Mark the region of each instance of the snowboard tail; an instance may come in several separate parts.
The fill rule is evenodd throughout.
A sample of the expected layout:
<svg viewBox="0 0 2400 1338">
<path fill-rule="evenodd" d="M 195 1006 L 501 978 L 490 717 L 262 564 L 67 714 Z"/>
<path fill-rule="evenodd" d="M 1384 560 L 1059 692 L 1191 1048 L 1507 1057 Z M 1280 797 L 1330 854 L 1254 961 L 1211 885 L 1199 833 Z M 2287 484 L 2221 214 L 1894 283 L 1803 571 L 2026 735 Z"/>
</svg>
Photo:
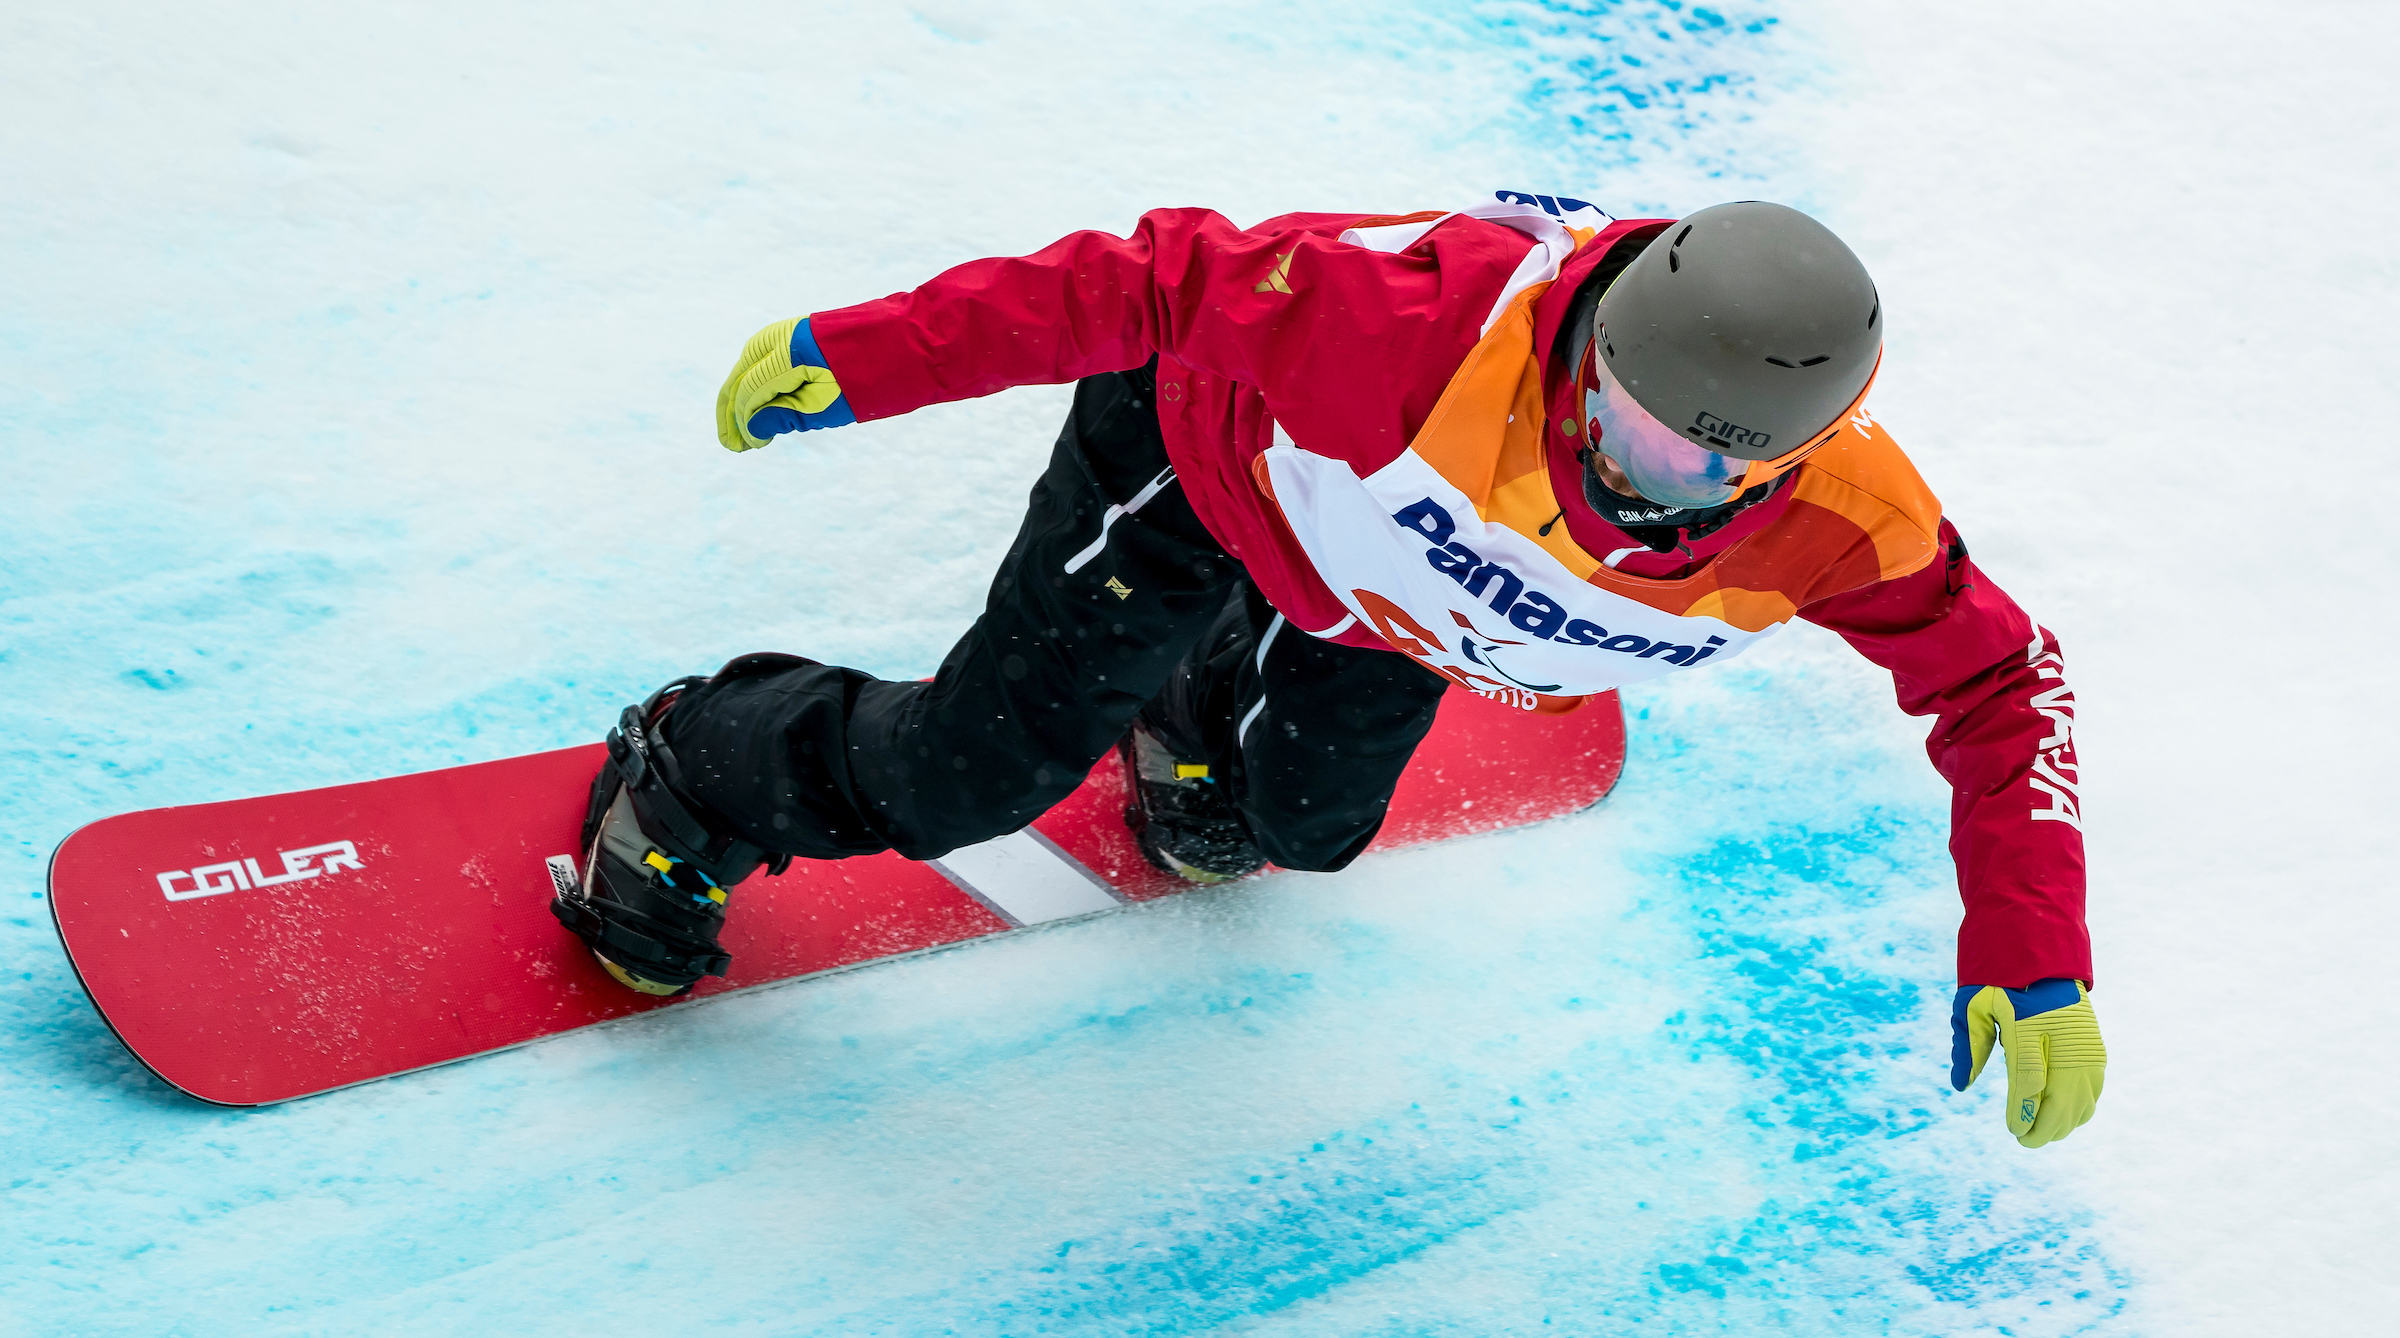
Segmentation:
<svg viewBox="0 0 2400 1338">
<path fill-rule="evenodd" d="M 1128 790 L 1117 753 L 1105 755 L 1077 791 L 1025 830 L 918 863 L 889 852 L 839 861 L 795 860 L 782 876 L 755 875 L 737 888 L 722 939 L 733 965 L 680 998 L 642 997 L 611 979 L 549 912 L 550 895 L 578 879 L 580 828 L 602 743 L 284 795 L 140 811 L 100 820 L 69 835 L 50 862 L 50 905 L 66 954 L 97 1009 L 130 1051 L 164 1081 L 204 1101 L 240 1107 L 273 1103 L 500 1050 L 614 1019 L 1073 918 L 1191 889 L 1144 860 L 1123 820 Z M 1402 780 L 1372 852 L 1507 828 L 1579 811 L 1606 796 L 1624 764 L 1624 725 L 1615 692 L 1562 716 L 1535 716 L 1452 689 Z"/>
</svg>

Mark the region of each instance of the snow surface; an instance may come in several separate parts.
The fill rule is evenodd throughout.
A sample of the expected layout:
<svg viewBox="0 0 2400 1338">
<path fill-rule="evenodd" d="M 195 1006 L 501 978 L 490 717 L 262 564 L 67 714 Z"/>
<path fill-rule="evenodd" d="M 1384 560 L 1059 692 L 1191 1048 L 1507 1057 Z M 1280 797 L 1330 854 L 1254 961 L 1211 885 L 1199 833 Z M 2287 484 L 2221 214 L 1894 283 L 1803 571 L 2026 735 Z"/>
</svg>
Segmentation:
<svg viewBox="0 0 2400 1338">
<path fill-rule="evenodd" d="M 2392 6 L 1826 4 L 1120 5 L 526 4 L 157 6 L 21 0 L 0 17 L 0 701 L 0 970 L 0 1332 L 111 1333 L 708 1331 L 835 1334 L 2390 1333 L 2400 1108 L 2380 1024 L 2395 930 L 2391 722 L 2394 362 Z M 2029 1153 L 2004 1137 L 1994 1096 L 1946 1089 L 1951 892 L 1943 792 L 1874 671 L 1805 629 L 1716 673 L 1637 693 L 1629 780 L 1601 811 L 1539 828 L 1220 892 L 693 1010 L 263 1112 L 202 1108 L 147 1078 L 90 1011 L 57 949 L 40 889 L 51 846 L 106 813 L 352 780 L 584 741 L 651 685 L 753 648 L 794 648 L 896 676 L 923 671 L 971 616 L 1065 402 L 1035 388 L 737 458 L 712 443 L 710 397 L 743 337 L 770 320 L 907 286 L 943 265 L 1194 202 L 1246 221 L 1291 208 L 1410 210 L 1507 185 L 1570 191 L 1637 214 L 1764 196 L 1811 208 L 1847 236 L 1878 275 L 1893 333 L 1877 401 L 1993 574 L 2065 639 L 2082 702 L 2101 1012 L 2115 1062 L 2099 1118 L 2065 1144 Z"/>
</svg>

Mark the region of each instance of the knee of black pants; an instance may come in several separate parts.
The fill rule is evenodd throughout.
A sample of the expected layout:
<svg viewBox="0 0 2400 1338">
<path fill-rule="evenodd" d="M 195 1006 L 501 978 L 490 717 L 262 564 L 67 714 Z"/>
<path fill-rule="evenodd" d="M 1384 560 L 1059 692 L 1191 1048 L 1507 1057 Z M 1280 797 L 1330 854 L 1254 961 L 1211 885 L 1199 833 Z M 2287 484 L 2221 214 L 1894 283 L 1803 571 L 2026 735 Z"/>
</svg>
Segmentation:
<svg viewBox="0 0 2400 1338">
<path fill-rule="evenodd" d="M 1217 774 L 1232 778 L 1238 808 L 1259 852 L 1281 868 L 1333 872 L 1353 861 L 1379 832 L 1393 789 L 1431 725 L 1446 682 L 1396 652 L 1353 648 L 1312 638 L 1286 622 L 1278 627 L 1275 610 L 1246 579 L 1142 715 L 1180 755 L 1206 760 Z"/>
<path fill-rule="evenodd" d="M 1393 653 L 1404 673 L 1377 684 L 1347 683 L 1344 696 L 1321 696 L 1280 711 L 1272 696 L 1240 750 L 1239 807 L 1262 855 L 1284 869 L 1330 872 L 1343 869 L 1365 851 L 1382 827 L 1398 781 L 1431 726 L 1443 691 L 1442 681 Z"/>
<path fill-rule="evenodd" d="M 1149 487 L 1170 468 L 1143 378 L 1131 373 L 1088 378 L 1077 387 L 1075 407 L 979 618 L 946 657 L 926 692 L 887 701 L 870 689 L 851 725 L 850 775 L 858 797 L 901 854 L 921 860 L 1025 826 L 1074 791 L 1219 610 L 1243 571 L 1208 534 L 1177 486 Z M 1109 513 L 1146 490 L 1151 494 L 1138 511 Z"/>
</svg>

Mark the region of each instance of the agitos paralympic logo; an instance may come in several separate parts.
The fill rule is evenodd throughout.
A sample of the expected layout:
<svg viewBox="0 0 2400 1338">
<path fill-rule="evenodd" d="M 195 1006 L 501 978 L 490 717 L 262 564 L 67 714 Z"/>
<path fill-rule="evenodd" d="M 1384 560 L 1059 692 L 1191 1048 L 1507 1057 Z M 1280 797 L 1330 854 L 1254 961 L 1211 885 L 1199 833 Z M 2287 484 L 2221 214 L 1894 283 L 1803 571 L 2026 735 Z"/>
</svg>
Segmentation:
<svg viewBox="0 0 2400 1338">
<path fill-rule="evenodd" d="M 346 869 L 357 870 L 364 868 L 353 841 L 339 841 L 276 853 L 282 867 L 280 873 L 264 873 L 255 857 L 160 873 L 155 877 L 162 892 L 169 901 L 181 901 L 244 890 L 273 887 L 314 878 Z"/>
<path fill-rule="evenodd" d="M 1392 514 L 1394 522 L 1430 541 L 1424 556 L 1431 567 L 1459 584 L 1467 595 L 1482 600 L 1514 627 L 1533 639 L 1664 661 L 1679 666 L 1693 665 L 1712 655 L 1726 643 L 1723 637 L 1710 636 L 1702 646 L 1677 644 L 1629 633 L 1615 633 L 1587 619 L 1573 618 L 1557 599 L 1530 586 L 1507 565 L 1487 559 L 1456 539 L 1456 524 L 1449 510 L 1427 497 Z M 1458 655 L 1491 671 L 1518 690 L 1539 694 L 1557 690 L 1561 685 L 1524 682 L 1503 670 L 1495 660 L 1495 653 L 1511 642 L 1481 636 L 1465 617 L 1453 611 L 1452 618 L 1469 634 L 1459 639 Z M 1406 626 L 1422 641 L 1442 645 L 1435 635 L 1409 621 Z"/>
</svg>

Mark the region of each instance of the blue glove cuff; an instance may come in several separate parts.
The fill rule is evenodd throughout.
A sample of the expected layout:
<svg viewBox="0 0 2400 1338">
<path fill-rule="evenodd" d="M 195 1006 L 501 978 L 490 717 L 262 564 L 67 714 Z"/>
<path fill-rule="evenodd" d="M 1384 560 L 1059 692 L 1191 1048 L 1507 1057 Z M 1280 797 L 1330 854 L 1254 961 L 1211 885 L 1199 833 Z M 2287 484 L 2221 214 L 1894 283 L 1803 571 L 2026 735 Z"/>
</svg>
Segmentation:
<svg viewBox="0 0 2400 1338">
<path fill-rule="evenodd" d="M 854 424 L 858 421 L 844 391 L 828 408 L 815 413 L 804 413 L 781 407 L 764 409 L 752 415 L 748 427 L 752 436 L 764 439 L 790 432 L 835 428 Z M 803 318 L 793 329 L 789 352 L 792 367 L 811 366 L 831 369 L 813 336 L 810 319 Z"/>
<path fill-rule="evenodd" d="M 2070 978 L 2052 978 L 2035 982 L 2023 990 L 2007 990 L 2015 1016 L 2020 1020 L 2074 1005 L 2082 998 L 2078 982 Z"/>
<path fill-rule="evenodd" d="M 2080 1001 L 2082 995 L 2078 980 L 2071 978 L 2049 978 L 2034 982 L 2022 990 L 2006 989 L 2015 1017 L 2020 1020 L 2071 1006 Z M 1953 1044 L 1951 1082 L 1954 1090 L 1966 1090 L 1973 1066 L 1967 1014 L 1971 1000 L 1987 986 L 1963 984 L 1956 992 L 1952 1008 Z"/>
</svg>

